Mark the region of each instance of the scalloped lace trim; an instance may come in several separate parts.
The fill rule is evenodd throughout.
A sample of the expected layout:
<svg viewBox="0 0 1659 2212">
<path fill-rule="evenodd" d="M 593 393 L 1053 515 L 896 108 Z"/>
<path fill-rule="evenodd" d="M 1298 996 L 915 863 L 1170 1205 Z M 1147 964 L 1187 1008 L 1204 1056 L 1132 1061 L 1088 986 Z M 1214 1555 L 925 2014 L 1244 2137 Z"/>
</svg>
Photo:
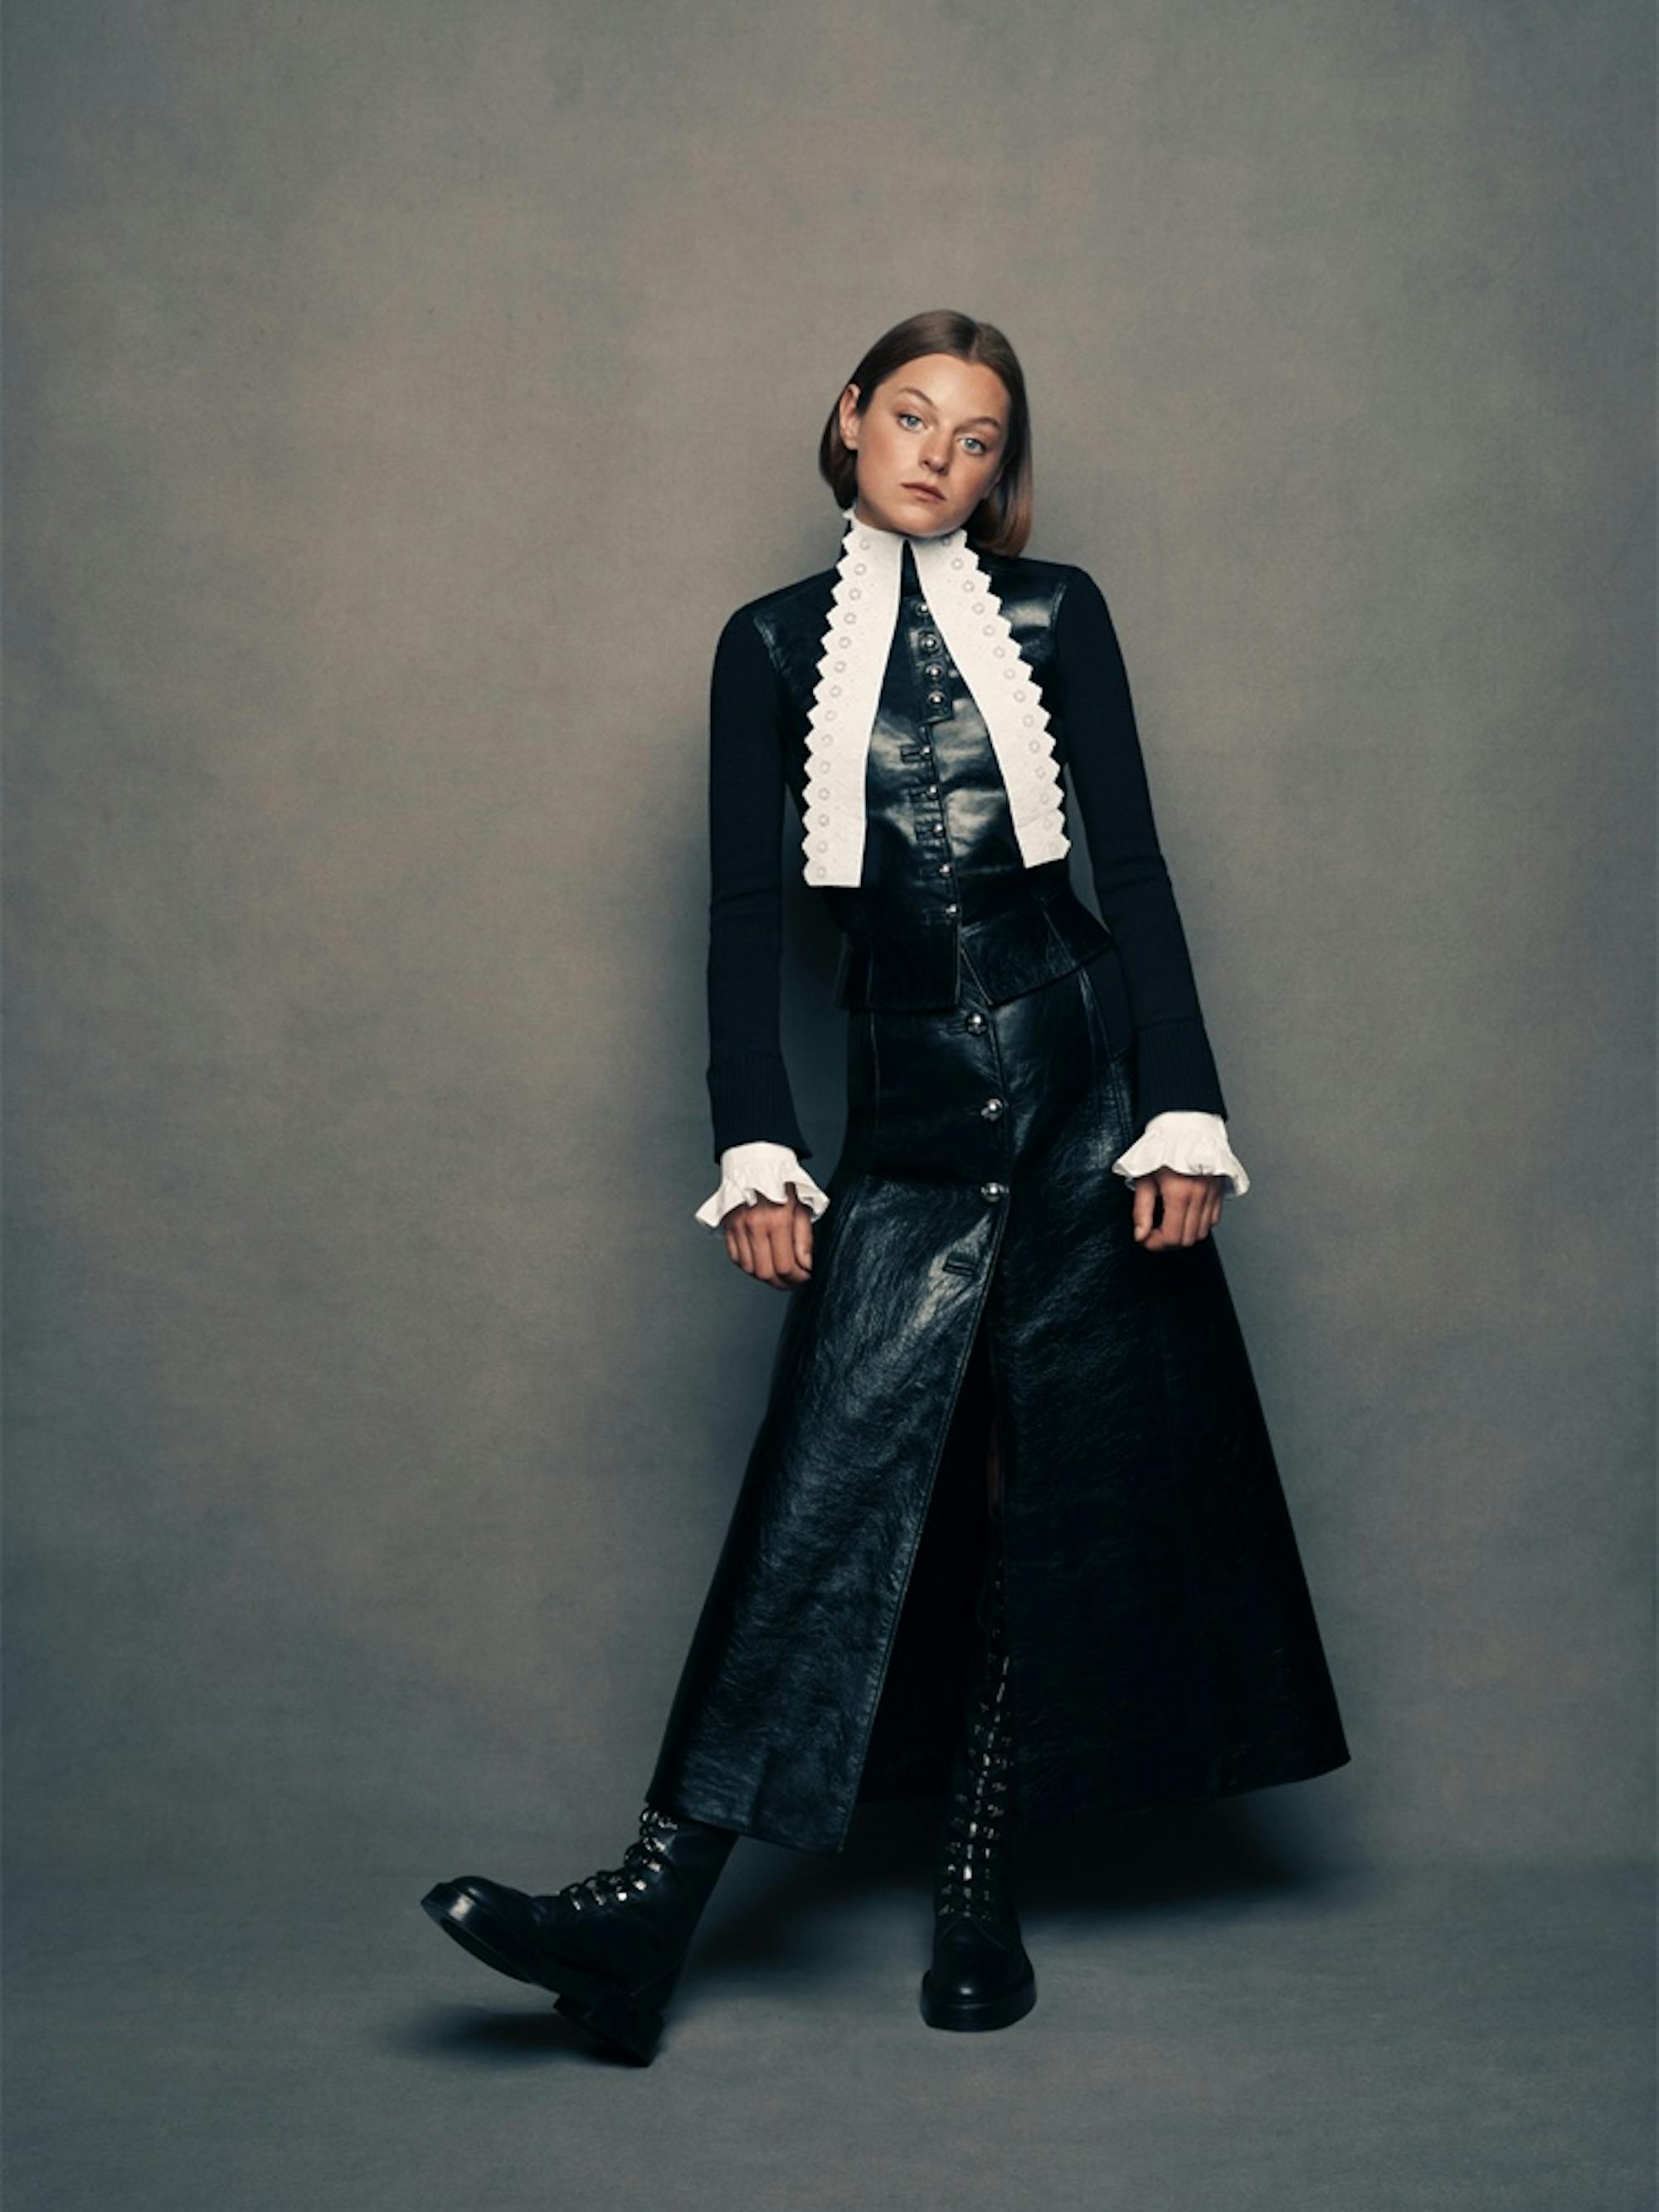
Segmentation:
<svg viewBox="0 0 1659 2212">
<path fill-rule="evenodd" d="M 1168 1110 L 1152 1117 L 1139 1139 L 1113 1162 L 1113 1170 L 1133 1186 L 1137 1177 L 1163 1165 L 1186 1175 L 1224 1174 L 1231 1179 L 1232 1196 L 1241 1196 L 1250 1188 L 1250 1178 L 1229 1146 L 1224 1119 L 1204 1111 Z"/>
<path fill-rule="evenodd" d="M 797 1194 L 817 1221 L 830 1204 L 830 1198 L 802 1166 L 793 1149 L 764 1140 L 729 1147 L 720 1157 L 721 1183 L 697 1211 L 694 1218 L 711 1229 L 718 1228 L 726 1212 L 763 1196 L 775 1203 L 783 1203 L 787 1196 L 787 1183 L 794 1182 Z"/>
<path fill-rule="evenodd" d="M 843 509 L 844 535 L 807 732 L 803 843 L 805 875 L 811 884 L 857 887 L 861 878 L 866 830 L 866 774 L 868 749 L 899 609 L 902 558 L 907 534 L 860 521 L 851 504 Z M 1023 861 L 1028 868 L 1064 856 L 1068 850 L 1058 761 L 1037 676 L 1021 652 L 982 566 L 961 526 L 939 537 L 908 537 L 922 590 L 947 647 L 984 719 L 1004 781 Z"/>
</svg>

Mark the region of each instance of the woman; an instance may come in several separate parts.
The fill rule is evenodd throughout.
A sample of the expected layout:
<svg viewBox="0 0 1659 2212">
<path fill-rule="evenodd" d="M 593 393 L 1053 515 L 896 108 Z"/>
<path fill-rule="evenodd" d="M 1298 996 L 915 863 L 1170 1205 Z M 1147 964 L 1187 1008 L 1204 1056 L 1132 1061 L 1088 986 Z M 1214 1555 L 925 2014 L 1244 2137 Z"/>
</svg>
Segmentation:
<svg viewBox="0 0 1659 2212">
<path fill-rule="evenodd" d="M 1349 1756 L 1269 1440 L 1212 1235 L 1226 1188 L 1245 1192 L 1150 801 L 1126 675 L 1104 598 L 1084 568 L 1024 556 L 1033 502 L 1024 379 L 1008 341 L 991 325 L 941 310 L 899 324 L 865 355 L 824 426 L 819 463 L 842 511 L 838 563 L 737 609 L 717 643 L 711 693 L 710 1092 L 720 1187 L 698 1211 L 744 1271 L 788 1292 L 765 1411 L 672 1708 L 637 1834 L 618 1864 L 536 1897 L 475 1875 L 438 1885 L 422 1902 L 444 1930 L 496 1969 L 557 1992 L 559 2010 L 648 2063 L 696 1923 L 738 1834 L 838 1852 L 861 1800 L 942 1792 L 923 2019 L 941 2029 L 994 2029 L 1029 2013 L 1036 1992 L 1008 1876 L 1013 1830 L 1226 1795 L 1328 1771 Z M 844 937 L 836 1000 L 848 1013 L 848 1129 L 827 1188 L 812 1179 L 779 1046 L 780 823 L 786 789 L 801 821 L 800 864 Z M 1071 890 L 1063 765 L 1084 821 L 1100 919 Z"/>
</svg>

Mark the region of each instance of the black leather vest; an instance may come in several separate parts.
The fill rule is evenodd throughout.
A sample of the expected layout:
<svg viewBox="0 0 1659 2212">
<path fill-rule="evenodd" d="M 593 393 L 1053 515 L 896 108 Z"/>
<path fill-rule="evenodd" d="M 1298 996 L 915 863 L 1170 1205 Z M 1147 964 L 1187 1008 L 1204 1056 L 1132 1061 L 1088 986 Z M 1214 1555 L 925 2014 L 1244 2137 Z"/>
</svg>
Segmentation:
<svg viewBox="0 0 1659 2212">
<path fill-rule="evenodd" d="M 954 1006 L 964 961 L 989 1003 L 1000 1003 L 1072 971 L 1113 943 L 1111 931 L 1074 894 L 1065 858 L 1028 868 L 1022 860 L 1006 790 L 986 723 L 933 624 L 908 544 L 902 549 L 900 607 L 869 746 L 866 785 L 866 836 L 860 884 L 822 890 L 844 941 L 834 999 L 840 1008 L 926 1011 Z M 804 814 L 807 730 L 836 572 L 831 568 L 759 602 L 753 611 L 796 710 L 784 732 L 786 779 L 798 812 Z M 1018 647 L 1042 683 L 1059 759 L 1066 760 L 1063 708 L 1053 669 L 1054 619 L 1065 574 L 1059 564 L 979 554 Z"/>
</svg>

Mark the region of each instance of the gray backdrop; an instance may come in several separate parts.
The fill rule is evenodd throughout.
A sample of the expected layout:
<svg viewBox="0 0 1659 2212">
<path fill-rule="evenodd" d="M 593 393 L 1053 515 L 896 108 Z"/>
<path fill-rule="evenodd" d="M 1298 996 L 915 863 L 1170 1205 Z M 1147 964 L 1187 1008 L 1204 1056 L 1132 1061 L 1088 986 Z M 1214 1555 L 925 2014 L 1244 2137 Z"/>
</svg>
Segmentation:
<svg viewBox="0 0 1659 2212">
<path fill-rule="evenodd" d="M 714 1182 L 704 1088 L 705 687 L 717 627 L 738 601 L 833 559 L 837 520 L 812 459 L 820 422 L 866 342 L 920 306 L 959 305 L 1007 329 L 1031 380 L 1041 555 L 1091 567 L 1114 606 L 1239 1149 L 1256 1182 L 1220 1229 L 1352 1738 L 1352 1767 L 1252 1808 L 1309 1863 L 1620 1859 L 1650 1838 L 1651 495 L 1650 27 L 1645 6 L 1160 1 L 887 9 L 173 5 L 26 0 L 9 11 L 9 1842 L 14 1870 L 333 1867 L 413 1850 L 435 1878 L 528 1838 L 562 1880 L 580 1830 L 626 1838 L 757 1415 L 781 1309 L 690 1217 Z M 826 926 L 792 884 L 786 1039 L 818 1172 L 835 1160 L 842 1071 Z"/>
</svg>

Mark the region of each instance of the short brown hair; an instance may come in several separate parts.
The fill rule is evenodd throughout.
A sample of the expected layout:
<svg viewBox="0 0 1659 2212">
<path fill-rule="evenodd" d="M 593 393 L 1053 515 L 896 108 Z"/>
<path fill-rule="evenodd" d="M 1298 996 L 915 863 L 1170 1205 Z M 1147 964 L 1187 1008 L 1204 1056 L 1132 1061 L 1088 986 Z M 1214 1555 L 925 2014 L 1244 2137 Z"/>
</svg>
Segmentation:
<svg viewBox="0 0 1659 2212">
<path fill-rule="evenodd" d="M 1003 463 L 992 489 L 976 507 L 965 526 L 969 540 L 976 549 L 1008 556 L 1018 556 L 1028 540 L 1032 523 L 1033 497 L 1030 426 L 1024 374 L 1010 342 L 997 326 L 956 311 L 935 310 L 919 313 L 892 326 L 870 347 L 841 388 L 851 382 L 858 386 L 857 412 L 863 415 L 876 388 L 911 360 L 939 353 L 986 366 L 999 376 L 1007 390 L 1010 404 Z M 819 469 L 844 510 L 856 497 L 856 457 L 839 433 L 840 391 L 820 436 Z"/>
</svg>

